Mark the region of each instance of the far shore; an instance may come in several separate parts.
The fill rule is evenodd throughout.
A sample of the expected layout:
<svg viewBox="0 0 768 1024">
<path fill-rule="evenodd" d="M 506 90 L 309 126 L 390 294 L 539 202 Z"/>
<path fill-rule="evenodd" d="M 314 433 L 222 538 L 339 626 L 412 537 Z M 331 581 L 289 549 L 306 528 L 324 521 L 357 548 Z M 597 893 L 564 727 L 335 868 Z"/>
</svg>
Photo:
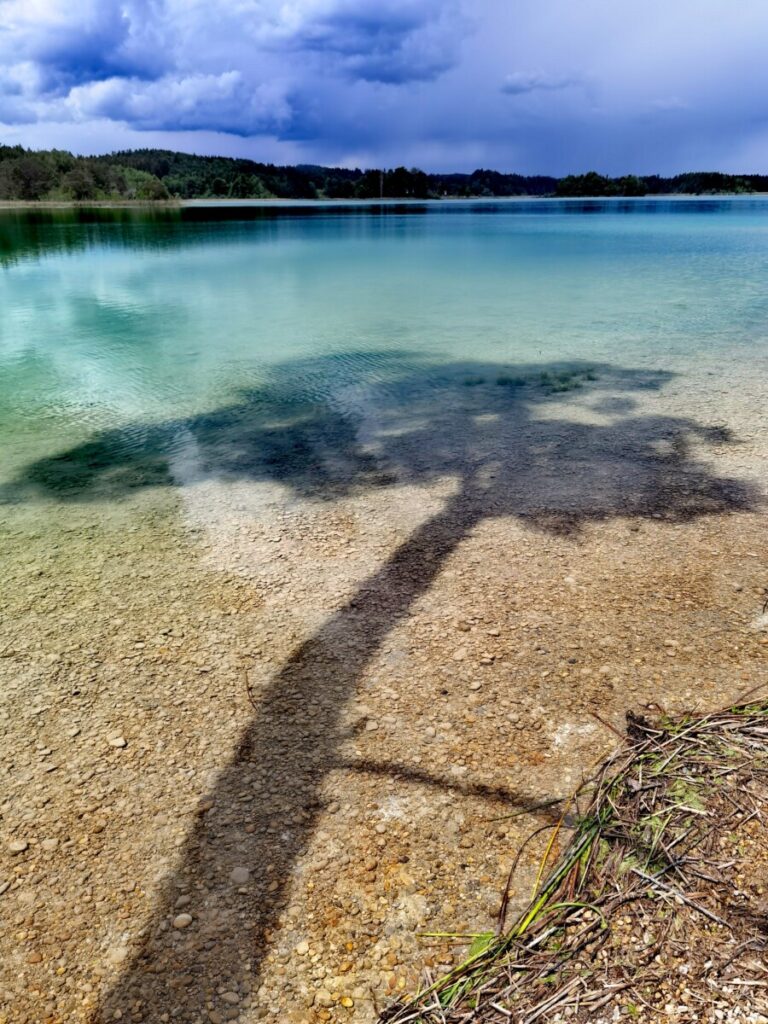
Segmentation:
<svg viewBox="0 0 768 1024">
<path fill-rule="evenodd" d="M 47 200 L 30 201 L 14 200 L 0 200 L 0 210 L 71 209 L 91 209 L 95 208 L 112 209 L 176 209 L 201 206 L 211 206 L 316 205 L 348 206 L 402 203 L 415 204 L 433 203 L 546 201 L 575 202 L 600 200 L 607 201 L 663 200 L 688 201 L 706 199 L 731 199 L 746 200 L 767 196 L 768 192 L 753 192 L 749 193 L 656 194 L 641 196 L 562 196 L 546 195 L 439 197 L 420 198 L 408 197 L 357 198 L 336 199 L 332 198 L 298 198 L 273 197 L 242 199 L 218 198 L 184 199 L 174 198 L 160 200 L 85 200 L 81 201 Z"/>
<path fill-rule="evenodd" d="M 176 207 L 181 206 L 181 201 L 174 199 L 167 200 L 90 200 L 82 201 L 46 200 L 31 201 L 13 200 L 0 200 L 0 209 L 45 209 L 108 208 L 139 208 Z"/>
</svg>

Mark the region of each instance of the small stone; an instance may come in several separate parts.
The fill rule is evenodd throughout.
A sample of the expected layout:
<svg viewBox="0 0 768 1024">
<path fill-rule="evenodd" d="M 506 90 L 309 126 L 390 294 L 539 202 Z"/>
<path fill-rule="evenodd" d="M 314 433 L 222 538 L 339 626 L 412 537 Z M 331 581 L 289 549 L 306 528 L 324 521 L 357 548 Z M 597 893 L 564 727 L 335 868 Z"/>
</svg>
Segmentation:
<svg viewBox="0 0 768 1024">
<path fill-rule="evenodd" d="M 28 841 L 20 839 L 18 840 L 11 840 L 8 846 L 9 849 L 12 854 L 17 854 L 25 852 L 29 846 Z"/>
<path fill-rule="evenodd" d="M 296 953 L 302 956 L 306 955 L 309 951 L 309 945 L 308 941 L 304 940 L 299 942 L 295 948 Z"/>
<path fill-rule="evenodd" d="M 436 729 L 432 726 L 428 726 L 425 730 L 425 735 L 429 738 L 434 738 L 436 735 Z"/>
<path fill-rule="evenodd" d="M 30 964 L 37 964 L 42 962 L 43 958 L 40 952 L 34 951 L 27 955 L 26 962 Z"/>
<path fill-rule="evenodd" d="M 342 1006 L 346 1008 L 351 1008 L 354 1006 L 354 1002 L 352 998 L 348 996 L 343 996 L 339 1001 Z"/>
<path fill-rule="evenodd" d="M 232 991 L 227 991 L 221 994 L 221 999 L 230 1005 L 236 1005 L 240 1003 L 240 998 L 238 994 Z"/>
<path fill-rule="evenodd" d="M 230 874 L 231 881 L 237 885 L 245 885 L 250 880 L 250 871 L 244 867 L 235 867 Z"/>
<path fill-rule="evenodd" d="M 370 718 L 366 723 L 366 731 L 376 731 L 379 727 L 378 722 Z"/>
<path fill-rule="evenodd" d="M 124 946 L 117 946 L 110 948 L 107 954 L 107 959 L 110 964 L 118 965 L 124 962 L 128 955 L 128 948 Z"/>
<path fill-rule="evenodd" d="M 123 748 L 127 746 L 127 741 L 121 736 L 108 738 L 108 742 L 111 747 L 119 749 Z"/>
<path fill-rule="evenodd" d="M 42 840 L 41 845 L 42 849 L 47 852 L 51 852 L 57 848 L 59 843 L 59 840 L 55 838 L 50 838 Z"/>
<path fill-rule="evenodd" d="M 468 651 L 466 647 L 461 647 L 454 652 L 452 656 L 454 661 L 462 661 L 467 657 Z"/>
<path fill-rule="evenodd" d="M 333 999 L 330 993 L 327 989 L 321 988 L 315 993 L 315 1004 L 322 1007 L 329 1007 L 333 1005 Z"/>
<path fill-rule="evenodd" d="M 173 927 L 177 929 L 183 929 L 189 926 L 192 922 L 193 918 L 189 913 L 182 913 L 173 918 Z"/>
<path fill-rule="evenodd" d="M 74 738 L 81 733 L 80 727 L 74 726 L 67 730 L 67 734 L 70 738 Z"/>
<path fill-rule="evenodd" d="M 191 903 L 191 896 L 188 894 L 181 894 L 175 902 L 175 909 L 181 909 L 187 906 Z"/>
<path fill-rule="evenodd" d="M 475 680 L 469 684 L 469 689 L 475 691 L 479 690 L 483 684 L 479 681 Z"/>
</svg>

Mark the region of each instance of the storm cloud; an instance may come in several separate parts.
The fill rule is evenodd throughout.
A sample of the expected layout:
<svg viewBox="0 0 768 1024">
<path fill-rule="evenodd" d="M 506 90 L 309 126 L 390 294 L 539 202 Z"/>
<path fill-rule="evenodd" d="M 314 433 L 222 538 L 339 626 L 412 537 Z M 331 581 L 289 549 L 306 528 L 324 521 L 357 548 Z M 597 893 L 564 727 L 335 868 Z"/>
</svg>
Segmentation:
<svg viewBox="0 0 768 1024">
<path fill-rule="evenodd" d="M 481 166 L 531 173 L 569 173 L 594 168 L 605 173 L 670 173 L 687 169 L 764 172 L 768 163 L 767 68 L 763 51 L 768 32 L 768 6 L 751 0 L 735 6 L 722 0 L 650 0 L 641 8 L 590 0 L 574 5 L 561 0 L 251 0 L 9 0 L 0 0 L 0 141 L 42 147 L 58 145 L 85 154 L 136 145 L 246 155 L 265 160 L 375 166 L 404 163 L 432 170 L 468 170 Z"/>
</svg>

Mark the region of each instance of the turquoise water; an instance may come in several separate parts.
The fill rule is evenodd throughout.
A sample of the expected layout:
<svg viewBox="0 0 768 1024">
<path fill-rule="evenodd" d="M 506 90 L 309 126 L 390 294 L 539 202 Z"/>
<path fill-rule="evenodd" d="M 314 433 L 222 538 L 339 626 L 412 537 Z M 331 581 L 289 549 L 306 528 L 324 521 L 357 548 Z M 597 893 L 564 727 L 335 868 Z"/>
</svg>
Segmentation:
<svg viewBox="0 0 768 1024">
<path fill-rule="evenodd" d="M 354 985 L 379 984 L 385 949 L 405 968 L 423 957 L 422 932 L 482 931 L 492 925 L 509 855 L 531 826 L 526 815 L 507 833 L 483 824 L 510 808 L 549 808 L 614 740 L 594 719 L 619 724 L 628 708 L 720 707 L 761 680 L 765 650 L 750 633 L 765 630 L 765 495 L 768 491 L 768 201 L 709 200 L 224 206 L 160 210 L 0 211 L 0 708 L 8 770 L 3 824 L 32 847 L 8 867 L 10 915 L 29 929 L 7 960 L 18 967 L 17 1007 L 26 1020 L 41 1020 L 40 988 L 51 1020 L 132 1018 L 196 1020 L 234 978 L 278 1019 L 304 1020 L 316 974 L 285 987 L 284 956 L 305 939 L 322 952 L 328 979 L 355 937 Z M 182 891 L 191 897 L 189 939 L 170 926 Z M 359 880 L 372 849 L 383 867 L 374 890 Z M 479 821 L 485 837 L 470 850 L 455 839 Z M 232 885 L 235 865 L 253 868 L 247 886 Z M 58 853 L 31 845 L 58 835 Z M 65 970 L 67 985 L 48 985 L 52 970 Z"/>
<path fill-rule="evenodd" d="M 712 374 L 764 372 L 768 318 L 768 202 L 761 200 L 522 201 L 331 206 L 290 204 L 256 207 L 194 207 L 176 211 L 0 211 L 0 480 L 17 483 L 37 460 L 65 453 L 102 436 L 99 472 L 107 473 L 111 445 L 118 454 L 147 448 L 146 429 L 173 425 L 169 433 L 152 434 L 151 447 L 178 446 L 182 421 L 259 401 L 270 417 L 305 417 L 307 408 L 332 410 L 332 423 L 323 425 L 325 456 L 359 420 L 385 393 L 389 414 L 453 373 L 469 384 L 574 364 L 691 375 L 690 393 L 703 366 Z M 148 472 L 146 483 L 170 482 L 161 470 Z"/>
</svg>

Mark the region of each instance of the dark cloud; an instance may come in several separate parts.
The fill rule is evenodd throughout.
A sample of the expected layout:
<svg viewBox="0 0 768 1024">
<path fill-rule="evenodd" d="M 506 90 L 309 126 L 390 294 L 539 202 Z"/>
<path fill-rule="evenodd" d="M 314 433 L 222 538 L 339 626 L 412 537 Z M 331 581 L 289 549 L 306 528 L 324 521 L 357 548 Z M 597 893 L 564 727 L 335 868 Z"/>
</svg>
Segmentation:
<svg viewBox="0 0 768 1024">
<path fill-rule="evenodd" d="M 757 171 L 768 165 L 768 129 L 763 102 L 768 82 L 763 42 L 768 34 L 768 5 L 752 0 L 734 6 L 727 0 L 650 0 L 629 19 L 623 5 L 585 0 L 578 6 L 559 0 L 337 0 L 0 0 L 0 131 L 4 140 L 87 151 L 146 143 L 249 155 L 274 160 L 372 165 L 403 163 L 434 169 L 470 170 L 478 165 L 530 172 L 565 173 L 593 168 L 610 173 L 664 173 L 693 168 Z"/>
<path fill-rule="evenodd" d="M 186 76 L 168 76 L 149 82 L 114 77 L 102 82 L 90 83 L 72 91 L 69 102 L 84 116 L 125 122 L 140 130 L 186 131 L 191 130 L 209 130 L 247 136 L 265 133 L 279 133 L 291 116 L 290 105 L 279 85 L 253 85 L 238 71 L 229 71 L 219 75 L 193 74 Z"/>
<path fill-rule="evenodd" d="M 292 47 L 329 57 L 349 76 L 371 82 L 397 84 L 434 79 L 456 63 L 459 49 L 458 22 L 462 21 L 456 5 L 443 2 L 404 2 L 400 0 L 383 1 L 365 7 L 357 3 L 340 4 L 309 19 L 290 40 Z"/>
<path fill-rule="evenodd" d="M 36 21 L 29 19 L 18 35 L 16 57 L 22 57 L 34 63 L 40 71 L 39 85 L 42 92 L 64 94 L 78 85 L 115 76 L 129 76 L 143 79 L 156 77 L 168 68 L 169 54 L 165 51 L 159 29 L 162 25 L 162 6 L 149 0 L 132 0 L 120 4 L 106 0 L 102 3 L 72 5 L 73 11 L 80 9 L 80 17 Z"/>
</svg>

